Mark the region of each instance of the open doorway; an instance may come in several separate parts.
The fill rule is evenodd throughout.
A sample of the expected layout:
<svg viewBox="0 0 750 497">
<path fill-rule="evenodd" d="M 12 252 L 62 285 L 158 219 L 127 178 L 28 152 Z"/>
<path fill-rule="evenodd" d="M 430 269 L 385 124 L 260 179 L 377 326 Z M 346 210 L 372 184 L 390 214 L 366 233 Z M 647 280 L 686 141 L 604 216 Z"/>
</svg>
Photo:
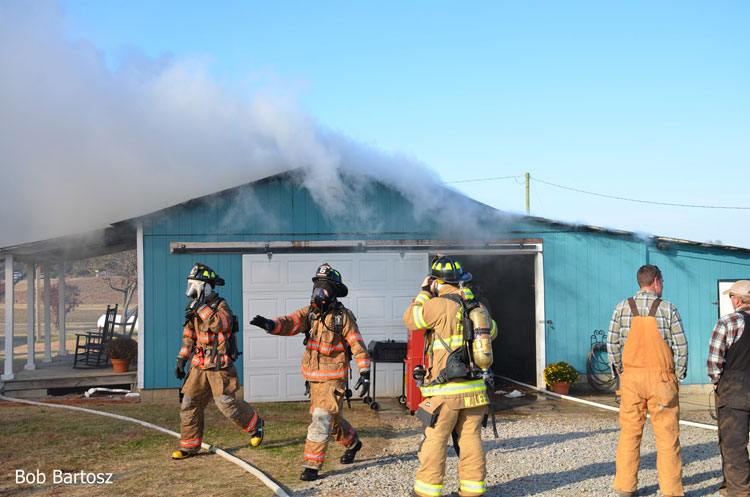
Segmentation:
<svg viewBox="0 0 750 497">
<path fill-rule="evenodd" d="M 465 269 L 473 275 L 472 288 L 477 290 L 483 304 L 487 307 L 497 324 L 499 336 L 493 343 L 494 362 L 492 368 L 494 373 L 532 384 L 536 384 L 536 345 L 534 269 L 535 255 L 506 255 L 500 254 L 470 255 L 454 254 Z"/>
</svg>

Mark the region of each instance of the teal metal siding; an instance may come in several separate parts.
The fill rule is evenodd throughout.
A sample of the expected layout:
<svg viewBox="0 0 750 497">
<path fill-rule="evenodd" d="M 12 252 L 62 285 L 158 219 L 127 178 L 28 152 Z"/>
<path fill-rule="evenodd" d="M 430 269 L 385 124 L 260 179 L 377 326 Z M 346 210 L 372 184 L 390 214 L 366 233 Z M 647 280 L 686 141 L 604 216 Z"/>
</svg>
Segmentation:
<svg viewBox="0 0 750 497">
<path fill-rule="evenodd" d="M 448 211 L 435 213 L 435 218 L 424 217 L 416 219 L 413 206 L 399 193 L 382 185 L 373 186 L 362 193 L 366 212 L 348 212 L 332 217 L 316 204 L 308 191 L 283 178 L 262 181 L 198 201 L 191 201 L 143 218 L 144 228 L 145 363 L 144 388 L 166 388 L 180 386 L 173 374 L 174 362 L 181 343 L 186 275 L 196 260 L 210 265 L 227 281 L 226 286 L 217 289 L 244 323 L 242 295 L 242 261 L 241 254 L 169 255 L 169 244 L 176 241 L 199 242 L 371 239 L 433 239 L 462 238 L 457 232 L 464 226 L 445 226 L 440 223 Z M 666 251 L 656 250 L 649 239 L 578 229 L 570 225 L 555 225 L 507 215 L 458 198 L 455 211 L 475 215 L 471 220 L 481 228 L 480 234 L 474 232 L 466 238 L 543 238 L 545 293 L 546 333 L 546 362 L 565 360 L 584 373 L 591 335 L 595 329 L 607 329 L 614 305 L 638 291 L 635 274 L 641 264 L 652 263 L 661 267 L 666 280 L 664 298 L 676 304 L 683 318 L 689 342 L 690 356 L 687 383 L 707 383 L 705 365 L 710 334 L 717 317 L 717 280 L 750 278 L 750 254 L 674 243 Z"/>
</svg>

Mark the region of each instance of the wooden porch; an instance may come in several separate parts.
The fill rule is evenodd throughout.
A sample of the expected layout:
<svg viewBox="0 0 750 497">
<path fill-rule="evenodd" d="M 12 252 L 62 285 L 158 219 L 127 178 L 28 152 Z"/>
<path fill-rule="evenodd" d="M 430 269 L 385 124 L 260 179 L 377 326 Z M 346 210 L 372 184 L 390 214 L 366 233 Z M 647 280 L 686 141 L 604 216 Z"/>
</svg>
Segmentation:
<svg viewBox="0 0 750 497">
<path fill-rule="evenodd" d="M 126 373 L 114 373 L 112 367 L 96 369 L 73 369 L 73 354 L 60 357 L 55 357 L 52 362 L 47 363 L 41 362 L 36 364 L 36 369 L 18 371 L 13 379 L 0 382 L 0 390 L 4 390 L 4 395 L 17 398 L 37 398 L 62 392 L 66 389 L 79 389 L 83 390 L 93 387 L 111 387 L 117 385 L 125 385 L 134 390 L 137 382 L 137 371 L 133 369 Z M 131 368 L 135 367 L 131 363 Z"/>
</svg>

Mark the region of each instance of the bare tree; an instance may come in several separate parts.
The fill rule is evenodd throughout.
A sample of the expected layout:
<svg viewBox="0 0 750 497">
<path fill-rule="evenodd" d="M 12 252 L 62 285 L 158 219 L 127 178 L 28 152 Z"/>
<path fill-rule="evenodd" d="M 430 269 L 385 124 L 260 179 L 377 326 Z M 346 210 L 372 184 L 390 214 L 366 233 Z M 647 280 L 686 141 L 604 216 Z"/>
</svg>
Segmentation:
<svg viewBox="0 0 750 497">
<path fill-rule="evenodd" d="M 105 258 L 99 258 L 103 264 L 96 268 L 98 276 L 108 284 L 110 288 L 123 294 L 122 306 L 123 318 L 123 323 L 125 323 L 129 307 L 133 299 L 137 292 L 137 257 L 135 249 L 108 256 Z"/>
</svg>

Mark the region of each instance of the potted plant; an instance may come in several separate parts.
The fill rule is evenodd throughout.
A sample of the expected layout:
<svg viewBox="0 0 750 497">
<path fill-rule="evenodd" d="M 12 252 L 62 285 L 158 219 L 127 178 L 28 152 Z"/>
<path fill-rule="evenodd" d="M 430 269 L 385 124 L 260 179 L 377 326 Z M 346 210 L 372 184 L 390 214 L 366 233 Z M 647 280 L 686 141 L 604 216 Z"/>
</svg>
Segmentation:
<svg viewBox="0 0 750 497">
<path fill-rule="evenodd" d="M 579 374 L 574 367 L 564 361 L 560 361 L 546 366 L 543 373 L 546 384 L 551 387 L 553 392 L 565 395 L 567 395 L 571 385 L 575 383 L 579 378 Z"/>
<path fill-rule="evenodd" d="M 116 337 L 109 341 L 104 350 L 111 360 L 114 368 L 114 372 L 128 372 L 130 360 L 137 358 L 137 342 L 129 337 Z"/>
</svg>

